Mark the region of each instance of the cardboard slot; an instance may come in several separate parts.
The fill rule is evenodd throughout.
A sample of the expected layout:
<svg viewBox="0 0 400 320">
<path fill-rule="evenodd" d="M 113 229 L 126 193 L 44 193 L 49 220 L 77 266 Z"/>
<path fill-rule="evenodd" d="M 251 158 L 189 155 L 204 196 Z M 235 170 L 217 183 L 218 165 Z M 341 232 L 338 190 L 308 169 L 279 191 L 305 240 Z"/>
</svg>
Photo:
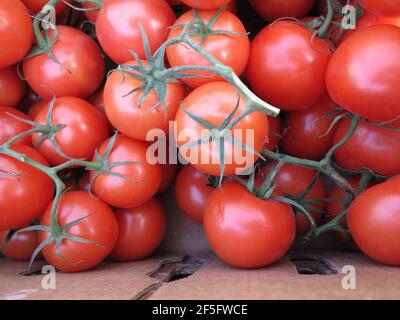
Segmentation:
<svg viewBox="0 0 400 320">
<path fill-rule="evenodd" d="M 297 255 L 295 256 L 290 256 L 289 258 L 290 262 L 294 265 L 298 274 L 303 275 L 330 275 L 339 273 L 336 267 L 330 262 L 326 259 L 322 257 L 316 256 L 305 256 Z"/>
</svg>

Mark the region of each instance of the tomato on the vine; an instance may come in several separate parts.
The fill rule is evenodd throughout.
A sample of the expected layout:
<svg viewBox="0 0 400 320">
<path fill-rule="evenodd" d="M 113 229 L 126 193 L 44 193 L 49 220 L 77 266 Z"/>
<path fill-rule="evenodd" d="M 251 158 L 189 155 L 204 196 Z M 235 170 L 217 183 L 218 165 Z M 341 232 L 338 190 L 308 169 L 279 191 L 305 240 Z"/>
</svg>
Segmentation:
<svg viewBox="0 0 400 320">
<path fill-rule="evenodd" d="M 50 0 L 22 0 L 26 7 L 35 14 L 39 13 L 42 9 L 49 1 Z M 62 1 L 58 1 L 57 5 L 55 7 L 56 13 L 60 13 L 66 9 L 68 8 L 68 6 L 65 2 L 72 3 L 73 0 L 64 0 Z"/>
<path fill-rule="evenodd" d="M 10 139 L 32 128 L 30 125 L 16 118 L 17 117 L 26 120 L 30 120 L 28 116 L 22 112 L 16 109 L 10 107 L 0 106 L 0 145 L 6 142 Z M 31 139 L 28 135 L 18 140 L 13 144 L 22 144 L 31 145 Z"/>
<path fill-rule="evenodd" d="M 400 2 L 396 0 L 359 0 L 360 5 L 372 13 L 377 15 L 397 17 L 400 17 Z"/>
<path fill-rule="evenodd" d="M 30 118 L 35 119 L 39 113 L 40 114 L 44 109 L 47 109 L 48 105 L 48 101 L 42 100 L 38 100 L 38 101 L 32 104 L 29 108 L 27 112 L 27 114 Z"/>
<path fill-rule="evenodd" d="M 264 147 L 265 148 L 271 151 L 275 151 L 282 137 L 282 129 L 281 118 L 279 117 L 268 117 L 269 130 Z"/>
<path fill-rule="evenodd" d="M 162 193 L 168 190 L 168 189 L 172 184 L 177 174 L 178 170 L 178 166 L 175 164 L 165 163 L 167 164 L 161 164 L 162 176 L 161 183 L 157 193 Z"/>
<path fill-rule="evenodd" d="M 25 93 L 26 86 L 24 81 L 19 77 L 16 65 L 5 69 L 0 69 L 0 105 L 14 107 L 16 107 L 23 97 Z"/>
<path fill-rule="evenodd" d="M 271 22 L 279 18 L 288 17 L 302 18 L 308 14 L 311 10 L 315 4 L 316 0 L 250 0 L 250 3 L 260 16 L 266 20 Z"/>
<path fill-rule="evenodd" d="M 22 232 L 14 233 L 4 247 L 2 247 L 2 238 L 1 234 L 4 233 L 4 236 L 7 236 L 8 231 L 4 232 L 0 232 L 0 243 L 1 253 L 5 256 L 13 260 L 18 261 L 29 261 L 37 246 L 39 245 L 37 232 L 33 231 L 26 231 Z"/>
<path fill-rule="evenodd" d="M 218 9 L 232 1 L 233 0 L 206 0 L 208 1 L 200 0 L 179 0 L 183 3 L 193 8 L 204 10 L 209 10 Z"/>
</svg>

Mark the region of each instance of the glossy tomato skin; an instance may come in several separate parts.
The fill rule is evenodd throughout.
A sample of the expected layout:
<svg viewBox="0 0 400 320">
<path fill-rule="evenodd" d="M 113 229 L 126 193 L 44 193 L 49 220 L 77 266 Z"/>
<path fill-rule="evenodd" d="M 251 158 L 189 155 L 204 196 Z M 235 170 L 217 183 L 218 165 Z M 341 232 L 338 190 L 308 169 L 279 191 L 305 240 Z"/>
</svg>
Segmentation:
<svg viewBox="0 0 400 320">
<path fill-rule="evenodd" d="M 85 15 L 89 20 L 90 22 L 95 23 L 96 23 L 97 18 L 99 11 L 99 10 L 97 11 L 85 11 Z M 90 9 L 99 7 L 96 4 L 87 2 L 83 2 L 85 3 L 82 3 L 82 7 L 86 9 Z"/>
<path fill-rule="evenodd" d="M 35 14 L 39 13 L 42 9 L 48 2 L 48 0 L 22 0 L 27 9 L 31 11 Z M 69 7 L 68 6 L 65 2 L 69 2 L 70 3 L 74 0 L 64 0 L 62 1 L 57 3 L 55 7 L 56 11 L 58 14 L 62 12 Z"/>
<path fill-rule="evenodd" d="M 202 10 L 209 10 L 218 9 L 232 1 L 230 0 L 210 0 L 206 1 L 200 0 L 181 0 L 181 2 L 193 8 L 199 9 Z"/>
<path fill-rule="evenodd" d="M 400 17 L 400 5 L 399 1 L 395 0 L 360 0 L 359 2 L 362 7 L 374 14 L 379 15 L 385 16 Z"/>
<path fill-rule="evenodd" d="M 347 170 L 356 171 L 367 168 L 380 175 L 389 176 L 400 174 L 400 132 L 395 128 L 387 128 L 375 125 L 362 120 L 359 124 L 351 138 L 341 147 L 334 154 L 336 161 L 340 166 Z M 337 129 L 334 141 L 335 144 L 342 140 L 350 128 L 351 119 L 344 119 Z"/>
<path fill-rule="evenodd" d="M 147 141 L 147 135 L 151 130 L 160 129 L 168 135 L 169 127 L 169 122 L 174 119 L 180 103 L 185 97 L 185 90 L 183 84 L 171 82 L 167 84 L 166 97 L 164 101 L 166 109 L 166 113 L 161 105 L 155 109 L 153 108 L 157 103 L 158 96 L 154 90 L 150 92 L 139 108 L 139 102 L 145 90 L 139 90 L 133 93 L 128 94 L 143 83 L 131 76 L 115 70 L 108 78 L 104 90 L 104 101 L 105 111 L 109 120 L 115 128 L 125 135 L 133 139 Z M 137 65 L 133 62 L 130 62 L 125 65 Z"/>
<path fill-rule="evenodd" d="M 302 18 L 308 14 L 311 10 L 315 4 L 316 0 L 250 0 L 250 3 L 260 16 L 266 20 L 271 22 L 279 18 L 288 17 Z"/>
<path fill-rule="evenodd" d="M 24 60 L 23 65 L 23 73 L 30 87 L 45 100 L 50 100 L 54 97 L 72 96 L 85 99 L 95 92 L 100 85 L 105 75 L 105 63 L 101 52 L 95 41 L 81 31 L 68 26 L 63 26 L 59 25 L 57 29 L 59 33 L 59 38 L 51 50 L 55 57 L 60 63 L 59 65 L 45 54 L 41 54 Z M 54 31 L 50 31 L 50 37 L 54 38 Z"/>
<path fill-rule="evenodd" d="M 16 173 L 19 176 L 0 176 L 0 230 L 10 230 L 23 227 L 42 214 L 51 200 L 54 192 L 54 185 L 52 180 L 46 174 L 27 164 L 4 155 L 0 155 L 0 168 Z M 41 154 L 32 148 L 24 145 L 14 145 L 13 150 L 23 154 L 29 158 L 43 165 L 47 166 L 48 164 Z"/>
<path fill-rule="evenodd" d="M 64 239 L 59 247 L 58 251 L 67 261 L 57 255 L 54 241 L 42 250 L 43 255 L 47 262 L 55 267 L 59 270 L 66 272 L 77 272 L 87 270 L 94 267 L 103 261 L 104 258 L 110 254 L 117 240 L 118 234 L 118 226 L 116 218 L 111 208 L 102 201 L 92 196 L 85 192 L 76 191 L 65 193 L 61 198 L 58 211 L 58 222 L 62 228 L 66 225 L 79 219 L 85 218 L 69 229 L 67 233 L 93 242 L 97 244 L 90 244 Z M 51 205 L 49 205 L 41 220 L 41 225 L 50 226 Z M 42 242 L 48 238 L 49 234 L 45 232 L 39 232 L 39 241 Z"/>
<path fill-rule="evenodd" d="M 257 95 L 269 103 L 284 110 L 292 111 L 305 109 L 319 102 L 325 93 L 325 75 L 331 53 L 327 45 L 321 40 L 316 38 L 312 41 L 312 33 L 304 27 L 296 23 L 285 21 L 279 21 L 264 28 L 255 38 L 252 42 L 247 70 L 247 78 L 251 87 Z"/>
<path fill-rule="evenodd" d="M 113 0 L 105 3 L 99 13 L 96 22 L 96 33 L 99 41 L 102 47 L 107 54 L 115 63 L 120 64 L 132 60 L 132 55 L 129 50 L 135 51 L 142 59 L 146 59 L 140 28 L 138 23 L 142 24 L 148 38 L 151 51 L 155 52 L 162 43 L 167 39 L 168 31 L 168 27 L 172 26 L 176 18 L 170 6 L 163 0 L 154 0 L 150 1 L 142 0 Z"/>
<path fill-rule="evenodd" d="M 2 0 L 0 3 L 0 15 L 1 19 L 0 32 L 0 68 L 5 68 L 10 67 L 20 61 L 27 54 L 33 43 L 34 38 L 33 34 L 32 21 L 26 8 L 19 0 Z"/>
<path fill-rule="evenodd" d="M 54 125 L 62 125 L 65 127 L 57 132 L 55 139 L 62 152 L 69 157 L 77 159 L 91 159 L 96 149 L 108 136 L 108 129 L 103 117 L 97 109 L 84 100 L 72 97 L 63 97 L 55 99 L 53 110 L 52 120 Z M 67 161 L 67 159 L 58 154 L 50 140 L 46 138 L 39 144 L 38 149 L 45 157 L 51 165 L 58 165 Z M 47 118 L 49 105 L 39 113 L 35 119 L 35 121 L 43 124 L 47 124 Z M 40 135 L 36 134 L 32 135 L 32 143 L 35 144 Z"/>
<path fill-rule="evenodd" d="M 330 96 L 336 103 L 347 110 L 370 120 L 388 121 L 400 115 L 400 92 L 397 86 L 400 80 L 400 28 L 388 25 L 376 25 L 356 32 L 339 46 L 333 55 L 328 67 L 326 75 L 327 88 Z M 391 76 L 382 76 L 389 72 Z M 377 56 L 386 58 L 378 60 Z"/>
<path fill-rule="evenodd" d="M 281 149 L 287 154 L 301 158 L 316 160 L 322 159 L 333 145 L 333 142 L 335 134 L 335 128 L 329 129 L 334 119 L 333 117 L 328 118 L 323 116 L 327 115 L 338 106 L 328 97 L 324 97 L 320 102 L 305 110 L 290 112 L 285 120 L 285 129 L 280 144 Z"/>
<path fill-rule="evenodd" d="M 111 206 L 119 208 L 131 208 L 139 206 L 152 198 L 156 193 L 161 183 L 162 172 L 159 164 L 150 164 L 147 160 L 146 154 L 147 150 L 147 143 L 134 140 L 120 134 L 116 140 L 109 158 L 109 163 L 122 162 L 120 161 L 138 162 L 134 164 L 125 164 L 112 168 L 111 171 L 122 175 L 128 179 L 105 174 L 101 174 L 94 180 L 96 173 L 91 171 L 92 189 L 95 194 Z M 107 140 L 99 147 L 99 154 L 103 156 L 110 140 Z"/>
<path fill-rule="evenodd" d="M 19 134 L 29 130 L 32 127 L 28 124 L 15 118 L 15 116 L 26 120 L 31 120 L 28 116 L 22 112 L 16 109 L 10 107 L 0 106 L 0 145 L 4 143 L 11 138 L 12 138 Z M 19 140 L 13 144 L 22 144 L 31 145 L 31 140 L 29 136 L 26 136 Z"/>
<path fill-rule="evenodd" d="M 187 165 L 181 169 L 177 177 L 175 185 L 175 196 L 178 206 L 187 217 L 199 223 L 203 222 L 204 209 L 209 196 L 212 192 L 213 188 L 207 184 L 207 176 L 203 173 L 197 170 L 192 165 Z"/>
<path fill-rule="evenodd" d="M 347 216 L 349 229 L 356 243 L 363 252 L 371 258 L 381 263 L 400 267 L 400 177 L 397 176 L 384 183 L 372 187 L 357 197 L 351 205 Z"/>
<path fill-rule="evenodd" d="M 250 42 L 245 28 L 242 22 L 232 13 L 228 11 L 223 11 L 212 28 L 212 30 L 224 30 L 237 33 L 240 35 L 208 35 L 205 42 L 200 45 L 209 53 L 225 65 L 231 67 L 239 77 L 244 71 L 248 61 L 250 46 Z M 209 66 L 210 64 L 206 59 L 192 49 L 185 45 L 179 44 L 167 47 L 167 55 L 169 63 L 173 67 L 188 65 L 203 66 Z M 202 77 L 191 79 L 181 79 L 188 85 L 193 88 L 197 87 L 203 84 L 222 80 L 221 77 L 214 76 L 210 73 L 204 72 L 195 72 Z M 175 24 L 186 24 L 195 19 L 194 11 L 188 11 L 179 18 Z M 201 17 L 206 24 L 211 20 L 217 11 L 199 11 Z M 179 36 L 182 32 L 182 28 L 172 28 L 167 38 L 171 39 Z M 202 39 L 199 37 L 192 37 L 193 40 L 200 44 Z"/>
<path fill-rule="evenodd" d="M 291 246 L 294 240 L 296 228 L 294 215 L 290 206 L 273 200 L 262 200 L 251 195 L 241 184 L 233 182 L 226 182 L 219 188 L 215 189 L 208 199 L 204 214 L 204 227 L 207 238 L 213 250 L 222 260 L 231 265 L 242 268 L 259 268 L 270 264 L 282 258 Z"/>
<path fill-rule="evenodd" d="M 23 97 L 25 93 L 26 86 L 24 81 L 19 78 L 16 65 L 5 69 L 0 69 L 0 105 L 14 107 L 16 107 Z"/>
<path fill-rule="evenodd" d="M 115 128 L 112 125 L 107 117 L 105 110 L 104 97 L 104 91 L 103 89 L 98 92 L 90 99 L 89 100 L 90 103 L 99 110 L 108 126 L 110 132 L 114 131 Z"/>
<path fill-rule="evenodd" d="M 13 234 L 11 238 L 2 250 L 1 253 L 5 256 L 15 261 L 29 261 L 37 246 L 39 245 L 37 233 L 34 231 L 28 231 L 26 232 L 21 232 Z M 0 244 L 1 242 L 1 235 L 0 237 Z"/>
<path fill-rule="evenodd" d="M 202 86 L 196 89 L 189 94 L 182 103 L 182 107 L 200 118 L 205 120 L 219 127 L 223 122 L 234 109 L 238 101 L 238 95 L 236 89 L 230 84 L 223 82 L 214 82 Z M 268 123 L 267 118 L 263 113 L 256 112 L 246 116 L 233 127 L 233 133 L 237 139 L 252 149 L 258 152 L 262 152 L 268 131 Z M 180 148 L 181 155 L 197 169 L 207 174 L 218 176 L 220 175 L 220 163 L 218 150 L 215 141 L 211 143 L 205 143 L 189 148 Z M 253 165 L 257 158 L 253 152 L 244 150 L 240 146 L 234 145 L 230 141 L 225 141 L 225 168 L 224 175 L 230 175 L 237 174 Z M 175 137 L 177 144 L 179 147 L 188 142 L 196 141 L 209 132 L 203 126 L 195 121 L 180 108 L 177 113 L 176 120 L 177 133 Z M 238 109 L 233 120 L 246 109 L 246 101 L 241 95 Z"/>
<path fill-rule="evenodd" d="M 160 244 L 164 236 L 166 223 L 164 211 L 160 203 L 154 198 L 136 208 L 130 209 L 119 209 L 115 211 L 119 230 L 117 242 L 111 254 L 111 259 L 118 261 L 133 261 L 145 258 L 155 251 Z"/>
<path fill-rule="evenodd" d="M 46 110 L 48 106 L 48 102 L 44 100 L 38 100 L 38 101 L 32 104 L 29 108 L 27 112 L 27 114 L 30 118 L 35 119 L 37 115 L 41 113 L 45 108 Z"/>
<path fill-rule="evenodd" d="M 178 167 L 176 164 L 172 164 L 166 163 L 168 164 L 161 164 L 162 176 L 161 184 L 157 193 L 159 194 L 164 192 L 167 191 L 172 184 L 173 183 L 178 171 Z"/>
<path fill-rule="evenodd" d="M 264 147 L 269 150 L 272 151 L 276 151 L 276 149 L 282 136 L 282 126 L 280 117 L 268 117 L 269 130 L 268 135 L 266 139 Z"/>
</svg>

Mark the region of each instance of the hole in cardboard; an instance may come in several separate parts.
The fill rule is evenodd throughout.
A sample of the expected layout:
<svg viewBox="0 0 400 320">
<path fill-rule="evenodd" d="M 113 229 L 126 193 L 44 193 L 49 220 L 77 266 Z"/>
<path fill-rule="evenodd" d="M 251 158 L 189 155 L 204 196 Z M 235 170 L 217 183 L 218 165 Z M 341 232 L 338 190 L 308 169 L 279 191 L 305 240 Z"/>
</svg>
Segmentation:
<svg viewBox="0 0 400 320">
<path fill-rule="evenodd" d="M 30 273 L 27 270 L 19 273 L 20 275 L 25 276 L 33 276 L 42 275 L 42 268 L 40 267 L 36 268 L 33 268 Z"/>
<path fill-rule="evenodd" d="M 322 257 L 305 255 L 303 256 L 297 255 L 295 256 L 290 256 L 289 258 L 291 262 L 295 267 L 297 272 L 302 275 L 327 275 L 338 274 L 338 271 L 336 267 L 326 259 Z"/>
</svg>

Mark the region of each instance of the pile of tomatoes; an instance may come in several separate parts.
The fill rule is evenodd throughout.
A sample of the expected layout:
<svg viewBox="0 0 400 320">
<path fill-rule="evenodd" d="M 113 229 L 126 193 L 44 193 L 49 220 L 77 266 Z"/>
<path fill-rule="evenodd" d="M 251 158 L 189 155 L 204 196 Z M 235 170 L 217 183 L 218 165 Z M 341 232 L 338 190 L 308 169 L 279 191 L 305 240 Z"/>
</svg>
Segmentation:
<svg viewBox="0 0 400 320">
<path fill-rule="evenodd" d="M 243 268 L 256 268 L 266 266 L 282 258 L 293 245 L 297 234 L 309 240 L 329 231 L 340 242 L 354 244 L 369 257 L 384 264 L 400 266 L 400 33 L 400 0 L 207 0 L 0 0 L 0 211 L 0 250 L 4 256 L 17 260 L 43 259 L 60 270 L 72 273 L 93 268 L 108 257 L 116 261 L 134 261 L 150 255 L 162 242 L 166 224 L 165 213 L 157 196 L 172 189 L 179 207 L 187 217 L 201 224 L 212 249 L 226 263 Z M 357 24 L 350 30 L 342 23 L 356 12 Z M 157 162 L 149 158 L 150 150 L 156 150 Z"/>
</svg>

